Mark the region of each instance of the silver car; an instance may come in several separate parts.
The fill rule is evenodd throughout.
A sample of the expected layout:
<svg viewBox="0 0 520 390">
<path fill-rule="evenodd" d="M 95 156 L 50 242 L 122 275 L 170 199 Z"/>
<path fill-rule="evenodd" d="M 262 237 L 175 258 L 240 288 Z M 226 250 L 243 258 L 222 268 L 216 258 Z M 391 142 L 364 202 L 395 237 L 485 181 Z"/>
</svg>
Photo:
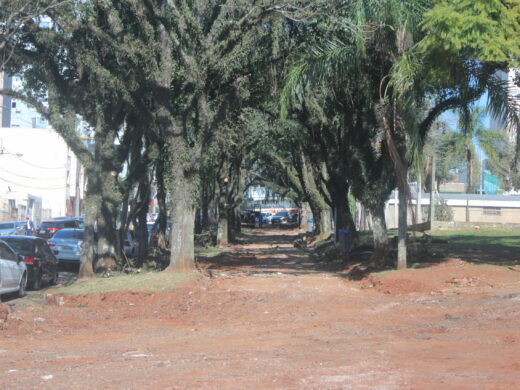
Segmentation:
<svg viewBox="0 0 520 390">
<path fill-rule="evenodd" d="M 26 234 L 25 229 L 25 223 L 23 222 L 2 222 L 4 223 L 0 223 L 0 236 L 15 235 L 24 235 Z"/>
<path fill-rule="evenodd" d="M 61 229 L 54 234 L 51 239 L 47 241 L 57 259 L 58 259 L 60 263 L 79 263 L 83 248 L 83 229 Z"/>
<path fill-rule="evenodd" d="M 23 297 L 25 294 L 27 283 L 27 272 L 26 265 L 23 260 L 23 256 L 18 256 L 10 246 L 3 241 L 0 241 L 0 295 L 6 293 L 17 292 L 19 297 Z"/>
</svg>

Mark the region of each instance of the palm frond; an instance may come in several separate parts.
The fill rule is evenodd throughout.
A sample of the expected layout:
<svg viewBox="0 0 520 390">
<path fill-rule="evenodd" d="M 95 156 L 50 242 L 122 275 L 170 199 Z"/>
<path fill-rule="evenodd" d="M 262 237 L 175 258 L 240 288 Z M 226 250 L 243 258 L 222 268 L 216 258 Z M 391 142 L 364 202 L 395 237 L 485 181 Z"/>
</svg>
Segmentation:
<svg viewBox="0 0 520 390">
<path fill-rule="evenodd" d="M 489 112 L 495 118 L 506 123 L 508 131 L 513 134 L 516 134 L 517 140 L 517 158 L 520 157 L 520 102 L 513 94 L 513 87 L 505 80 L 500 79 L 499 76 L 494 76 L 489 81 L 487 86 L 488 94 L 487 105 Z"/>
</svg>

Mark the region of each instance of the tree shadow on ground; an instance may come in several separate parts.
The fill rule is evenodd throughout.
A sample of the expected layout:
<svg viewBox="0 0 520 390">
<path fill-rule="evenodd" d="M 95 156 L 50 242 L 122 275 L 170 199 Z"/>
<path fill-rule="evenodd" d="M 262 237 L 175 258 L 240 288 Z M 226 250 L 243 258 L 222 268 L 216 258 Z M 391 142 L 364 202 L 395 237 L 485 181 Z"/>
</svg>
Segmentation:
<svg viewBox="0 0 520 390">
<path fill-rule="evenodd" d="M 506 265 L 510 266 L 520 264 L 520 236 L 496 236 L 492 237 L 480 236 L 474 237 L 470 240 L 467 236 L 459 235 L 449 236 L 448 243 L 442 244 L 431 244 L 431 251 L 441 259 L 444 260 L 452 258 L 459 258 L 465 261 L 477 263 L 484 263 L 494 265 Z"/>
<path fill-rule="evenodd" d="M 226 252 L 213 257 L 198 257 L 199 266 L 204 270 L 210 273 L 235 274 L 237 273 L 257 276 L 275 274 L 295 275 L 314 274 L 329 272 L 341 272 L 345 269 L 343 261 L 329 261 L 315 257 L 311 250 L 290 248 L 253 248 L 231 252 Z"/>
<path fill-rule="evenodd" d="M 200 256 L 197 260 L 201 269 L 211 274 L 234 274 L 262 276 L 281 274 L 288 275 L 297 275 L 341 272 L 345 269 L 344 260 L 336 260 L 332 261 L 318 256 L 310 249 L 293 248 L 293 242 L 298 237 L 295 231 L 282 232 L 270 230 L 254 229 L 243 232 L 240 236 L 238 242 L 239 246 L 234 246 L 232 252 L 225 252 L 213 257 L 205 256 Z"/>
<path fill-rule="evenodd" d="M 240 235 L 238 246 L 233 247 L 233 252 L 226 252 L 213 257 L 199 257 L 198 262 L 201 268 L 211 274 L 234 274 L 264 276 L 280 274 L 287 275 L 306 275 L 324 273 L 331 273 L 338 277 L 354 280 L 362 280 L 371 273 L 396 269 L 395 259 L 390 261 L 386 267 L 375 268 L 368 263 L 372 253 L 370 250 L 354 251 L 345 256 L 321 254 L 312 249 L 293 248 L 292 244 L 297 237 L 294 231 L 265 230 L 261 229 L 249 229 Z M 446 242 L 440 243 L 430 243 L 417 240 L 414 249 L 409 250 L 408 267 L 413 268 L 427 268 L 454 258 L 480 264 L 485 263 L 493 265 L 512 266 L 520 264 L 520 245 L 511 245 L 515 241 L 520 244 L 520 236 L 501 236 L 487 237 L 460 235 L 445 236 Z"/>
<path fill-rule="evenodd" d="M 292 245 L 293 241 L 295 240 L 296 236 L 295 232 L 290 230 L 281 228 L 274 233 L 272 229 L 266 230 L 262 228 L 257 228 L 255 229 L 248 229 L 243 231 L 237 238 L 237 243 L 240 245 L 249 245 L 253 244 L 260 245 Z"/>
</svg>

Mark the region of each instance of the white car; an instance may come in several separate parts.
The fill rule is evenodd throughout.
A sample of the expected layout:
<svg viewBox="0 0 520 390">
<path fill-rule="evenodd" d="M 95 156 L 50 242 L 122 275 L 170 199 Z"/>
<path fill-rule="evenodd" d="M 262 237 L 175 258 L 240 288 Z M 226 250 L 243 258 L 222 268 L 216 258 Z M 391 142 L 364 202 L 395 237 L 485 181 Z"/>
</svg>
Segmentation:
<svg viewBox="0 0 520 390">
<path fill-rule="evenodd" d="M 0 295 L 8 293 L 17 292 L 19 297 L 25 296 L 27 283 L 27 271 L 25 263 L 22 256 L 18 256 L 10 246 L 3 241 L 0 241 Z"/>
</svg>

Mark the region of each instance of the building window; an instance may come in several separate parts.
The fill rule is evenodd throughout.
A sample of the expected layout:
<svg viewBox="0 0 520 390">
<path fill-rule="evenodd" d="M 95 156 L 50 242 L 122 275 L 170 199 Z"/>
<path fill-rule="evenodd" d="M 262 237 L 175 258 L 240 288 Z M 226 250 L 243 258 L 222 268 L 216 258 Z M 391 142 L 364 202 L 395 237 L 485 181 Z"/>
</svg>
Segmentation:
<svg viewBox="0 0 520 390">
<path fill-rule="evenodd" d="M 483 209 L 483 215 L 501 215 L 501 208 L 496 208 L 488 207 Z"/>
<path fill-rule="evenodd" d="M 16 101 L 13 101 L 12 104 L 12 108 L 16 108 Z"/>
</svg>

